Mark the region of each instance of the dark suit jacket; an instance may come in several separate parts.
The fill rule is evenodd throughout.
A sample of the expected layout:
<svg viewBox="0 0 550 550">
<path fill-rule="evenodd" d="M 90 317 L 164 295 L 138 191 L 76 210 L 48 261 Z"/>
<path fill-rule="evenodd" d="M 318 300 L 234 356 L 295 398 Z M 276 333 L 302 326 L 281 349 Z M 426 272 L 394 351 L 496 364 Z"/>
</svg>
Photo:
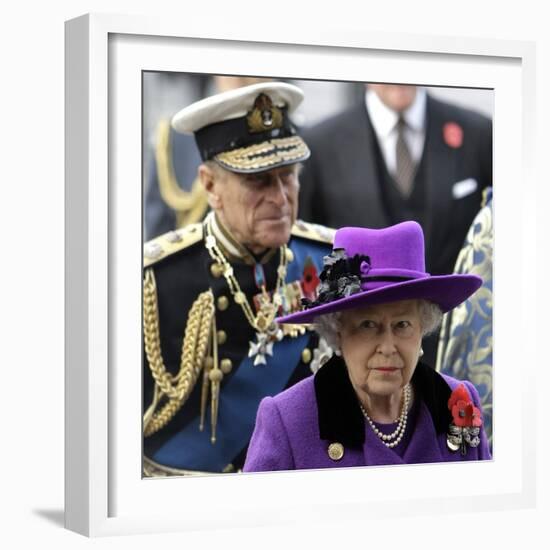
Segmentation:
<svg viewBox="0 0 550 550">
<path fill-rule="evenodd" d="M 427 216 L 422 224 L 425 236 L 427 270 L 433 274 L 453 272 L 456 258 L 472 221 L 480 208 L 483 188 L 492 185 L 492 122 L 481 114 L 439 101 L 428 95 L 426 138 L 423 154 Z M 390 218 L 382 200 L 380 187 L 382 179 L 378 172 L 376 157 L 377 146 L 375 135 L 364 102 L 319 124 L 303 134 L 312 152 L 311 158 L 306 162 L 301 176 L 300 217 L 305 220 L 337 228 L 344 226 L 364 226 L 374 228 L 388 226 L 404 220 Z M 450 122 L 458 124 L 463 130 L 462 144 L 458 147 L 449 146 L 444 139 L 443 127 Z M 459 198 L 453 198 L 453 187 L 458 183 L 471 178 L 477 182 L 477 189 Z M 464 184 L 455 188 L 455 194 L 464 189 L 471 186 Z"/>
</svg>

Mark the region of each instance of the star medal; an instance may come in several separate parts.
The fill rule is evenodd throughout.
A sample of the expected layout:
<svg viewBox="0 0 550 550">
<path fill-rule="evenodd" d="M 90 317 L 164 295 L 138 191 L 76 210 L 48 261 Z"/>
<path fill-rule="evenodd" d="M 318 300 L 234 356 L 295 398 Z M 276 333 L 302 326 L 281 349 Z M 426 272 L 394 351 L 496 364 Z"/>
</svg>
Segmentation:
<svg viewBox="0 0 550 550">
<path fill-rule="evenodd" d="M 283 337 L 283 332 L 274 320 L 280 303 L 280 296 L 276 293 L 272 304 L 267 293 L 260 296 L 260 307 L 255 320 L 255 324 L 257 329 L 256 336 L 256 342 L 249 342 L 249 357 L 255 357 L 253 365 L 266 364 L 266 355 L 272 355 L 273 342 L 280 341 Z"/>
<path fill-rule="evenodd" d="M 476 448 L 480 443 L 480 429 L 482 425 L 481 412 L 472 402 L 464 384 L 460 384 L 452 392 L 448 402 L 448 406 L 453 417 L 453 421 L 449 426 L 449 430 L 447 436 L 447 445 L 449 449 L 454 452 L 460 450 L 462 455 L 467 455 L 467 447 Z"/>
<path fill-rule="evenodd" d="M 267 363 L 266 359 L 266 355 L 272 355 L 273 351 L 273 341 L 271 341 L 266 333 L 256 333 L 257 341 L 255 342 L 250 342 L 249 346 L 249 350 L 248 357 L 254 357 L 254 366 Z"/>
</svg>

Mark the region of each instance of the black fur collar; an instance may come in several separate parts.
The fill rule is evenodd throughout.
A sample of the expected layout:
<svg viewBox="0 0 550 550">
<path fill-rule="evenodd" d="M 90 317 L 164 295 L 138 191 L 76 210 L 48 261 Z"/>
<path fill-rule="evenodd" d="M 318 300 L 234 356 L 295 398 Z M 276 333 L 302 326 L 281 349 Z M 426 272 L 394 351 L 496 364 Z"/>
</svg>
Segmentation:
<svg viewBox="0 0 550 550">
<path fill-rule="evenodd" d="M 346 366 L 342 358 L 334 355 L 315 375 L 314 381 L 318 411 L 318 418 L 321 439 L 340 442 L 344 445 L 354 448 L 362 448 L 364 441 L 364 418 L 359 406 L 356 395 L 348 375 Z M 431 415 L 437 433 L 445 433 L 452 419 L 447 403 L 452 391 L 442 376 L 433 369 L 422 363 L 418 363 L 412 378 L 416 398 L 424 401 Z"/>
</svg>

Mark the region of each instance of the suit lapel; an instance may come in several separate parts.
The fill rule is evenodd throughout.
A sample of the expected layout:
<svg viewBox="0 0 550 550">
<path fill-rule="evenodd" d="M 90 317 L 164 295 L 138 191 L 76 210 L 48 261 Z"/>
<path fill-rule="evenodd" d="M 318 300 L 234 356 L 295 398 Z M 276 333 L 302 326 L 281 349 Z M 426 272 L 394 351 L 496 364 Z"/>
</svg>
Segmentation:
<svg viewBox="0 0 550 550">
<path fill-rule="evenodd" d="M 383 205 L 378 179 L 376 157 L 377 146 L 365 105 L 361 103 L 357 108 L 349 112 L 347 131 L 340 136 L 333 136 L 336 140 L 341 139 L 342 143 L 340 160 L 341 164 L 341 173 L 345 175 L 341 185 L 346 191 L 346 197 L 354 197 L 354 200 L 349 202 L 349 208 L 355 212 L 350 218 L 364 220 L 363 225 L 374 228 L 383 227 L 390 223 L 386 215 Z"/>
<path fill-rule="evenodd" d="M 448 183 L 453 180 L 448 175 L 455 172 L 456 157 L 450 147 L 446 145 L 443 139 L 443 127 L 447 121 L 440 110 L 439 103 L 428 95 L 427 102 L 427 120 L 426 139 L 423 159 L 426 178 L 426 220 L 424 229 L 426 257 L 433 257 L 434 251 L 439 249 L 441 241 L 445 239 L 445 235 L 434 229 L 441 226 L 437 221 L 443 219 L 451 219 L 453 203 Z"/>
</svg>

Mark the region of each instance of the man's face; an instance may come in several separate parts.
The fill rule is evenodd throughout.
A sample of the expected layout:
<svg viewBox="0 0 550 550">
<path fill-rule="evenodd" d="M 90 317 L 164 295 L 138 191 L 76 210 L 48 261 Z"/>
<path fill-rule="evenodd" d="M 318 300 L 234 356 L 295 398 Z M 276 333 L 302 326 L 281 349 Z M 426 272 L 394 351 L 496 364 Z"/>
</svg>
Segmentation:
<svg viewBox="0 0 550 550">
<path fill-rule="evenodd" d="M 368 87 L 374 91 L 385 105 L 396 112 L 402 112 L 412 105 L 416 95 L 416 86 L 402 85 L 368 84 Z"/>
<path fill-rule="evenodd" d="M 205 185 L 209 195 L 209 202 L 223 223 L 238 241 L 254 253 L 258 253 L 266 249 L 280 246 L 288 242 L 292 226 L 297 217 L 299 184 L 298 175 L 298 165 L 294 164 L 252 174 L 237 174 L 217 167 L 212 170 L 212 181 L 210 186 Z"/>
</svg>

